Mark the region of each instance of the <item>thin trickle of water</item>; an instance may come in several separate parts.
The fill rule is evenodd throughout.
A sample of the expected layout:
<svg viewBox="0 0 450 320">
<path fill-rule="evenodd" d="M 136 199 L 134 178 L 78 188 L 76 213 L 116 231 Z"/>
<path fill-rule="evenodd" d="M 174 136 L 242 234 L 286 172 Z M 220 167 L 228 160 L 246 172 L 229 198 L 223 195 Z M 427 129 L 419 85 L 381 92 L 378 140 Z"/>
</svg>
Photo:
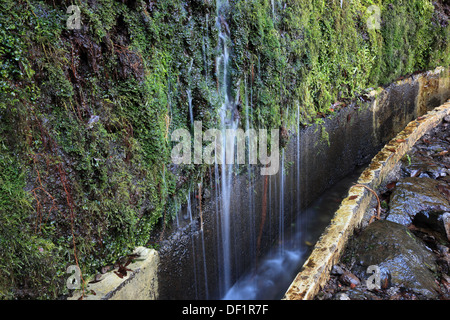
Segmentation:
<svg viewBox="0 0 450 320">
<path fill-rule="evenodd" d="M 225 16 L 225 11 L 228 10 L 228 1 L 219 1 L 217 8 L 217 17 L 216 24 L 219 31 L 218 37 L 219 41 L 219 50 L 220 54 L 217 58 L 216 62 L 219 85 L 219 94 L 222 101 L 222 105 L 219 112 L 220 116 L 222 133 L 222 149 L 221 174 L 220 178 L 221 182 L 220 199 L 220 218 L 222 265 L 223 271 L 222 275 L 223 289 L 226 290 L 231 287 L 231 239 L 230 230 L 231 226 L 230 207 L 233 165 L 227 163 L 227 159 L 234 159 L 234 139 L 227 140 L 227 129 L 236 129 L 238 123 L 235 118 L 235 106 L 229 96 L 230 88 L 228 69 L 229 69 L 229 46 L 231 42 L 229 35 L 230 31 Z"/>
<path fill-rule="evenodd" d="M 189 76 L 192 70 L 194 60 L 192 57 L 188 70 L 188 74 Z"/>
<path fill-rule="evenodd" d="M 280 199 L 279 206 L 279 229 L 278 234 L 279 232 L 280 254 L 284 254 L 284 240 L 285 242 L 284 235 L 285 226 L 284 223 L 284 216 L 285 205 L 284 201 L 285 197 L 285 174 L 284 161 L 285 157 L 284 152 L 285 154 L 284 148 L 282 151 L 281 160 L 280 171 L 281 169 L 280 180 L 280 190 L 279 201 Z"/>
<path fill-rule="evenodd" d="M 206 259 L 204 234 L 204 230 L 202 230 L 200 231 L 201 235 L 202 248 L 203 260 L 203 268 L 204 276 L 205 294 L 205 298 L 208 299 L 209 299 L 208 281 L 207 270 Z"/>
<path fill-rule="evenodd" d="M 220 218 L 220 185 L 218 177 L 219 177 L 219 168 L 217 159 L 217 155 L 215 155 L 215 164 L 214 168 L 215 176 L 214 182 L 215 200 L 216 224 L 217 236 L 219 240 L 217 243 L 217 251 L 220 255 L 219 258 L 218 269 L 220 278 L 224 273 L 224 266 L 222 262 L 223 258 L 222 252 L 222 241 L 219 239 L 222 239 L 221 227 Z M 219 281 L 219 292 L 221 293 L 225 290 L 223 281 Z"/>
<path fill-rule="evenodd" d="M 191 239 L 192 249 L 193 255 L 192 253 L 193 261 L 193 267 L 194 281 L 195 293 L 196 299 L 198 299 L 197 280 L 197 272 L 195 248 L 195 241 L 194 234 L 195 233 L 191 232 Z M 187 196 L 187 215 L 190 220 L 190 225 L 192 229 L 193 226 L 193 222 L 192 209 L 191 202 L 190 189 Z"/>
<path fill-rule="evenodd" d="M 194 118 L 193 114 L 192 101 L 191 91 L 192 90 L 188 89 L 186 91 L 188 98 L 188 102 L 189 112 L 191 125 L 193 128 L 194 124 Z"/>
<path fill-rule="evenodd" d="M 176 222 L 177 229 L 181 228 L 180 227 L 179 214 L 180 216 L 181 210 L 181 204 L 178 204 L 177 202 L 176 207 L 177 207 Z"/>
<path fill-rule="evenodd" d="M 203 225 L 202 212 L 202 183 L 199 183 L 198 196 L 199 201 L 199 205 L 200 225 L 200 231 L 201 241 L 202 251 L 203 271 L 204 280 L 205 294 L 205 298 L 207 299 L 209 298 L 208 281 L 207 271 L 206 258 L 205 246 L 204 233 Z"/>
<path fill-rule="evenodd" d="M 300 173 L 301 175 L 301 169 L 300 164 L 301 166 L 300 149 L 300 105 L 297 101 L 297 138 L 297 151 L 297 166 L 296 187 L 296 206 L 297 210 L 301 210 L 301 178 Z M 302 222 L 299 217 L 299 222 L 298 220 L 296 224 L 296 228 L 297 232 L 301 232 L 304 230 L 301 230 L 302 226 Z"/>
</svg>

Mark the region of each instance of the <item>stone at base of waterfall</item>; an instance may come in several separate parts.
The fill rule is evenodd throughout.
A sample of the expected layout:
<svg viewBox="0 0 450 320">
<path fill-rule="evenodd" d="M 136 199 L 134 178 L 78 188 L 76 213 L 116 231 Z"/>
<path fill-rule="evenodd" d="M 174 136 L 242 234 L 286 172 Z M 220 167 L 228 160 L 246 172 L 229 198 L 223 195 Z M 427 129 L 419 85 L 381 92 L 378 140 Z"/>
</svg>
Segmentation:
<svg viewBox="0 0 450 320">
<path fill-rule="evenodd" d="M 380 267 L 380 284 L 384 289 L 388 289 L 392 287 L 401 287 L 412 290 L 425 299 L 433 299 L 437 298 L 438 287 L 435 281 L 435 273 L 437 269 L 434 256 L 421 240 L 415 237 L 406 227 L 396 223 L 384 220 L 380 220 L 372 223 L 357 237 L 354 249 L 354 257 L 356 257 L 356 261 L 351 271 L 361 279 L 367 279 L 373 274 L 366 274 L 368 267 L 374 265 Z"/>
<path fill-rule="evenodd" d="M 438 186 L 443 184 L 442 182 L 429 178 L 407 177 L 397 183 L 395 188 L 391 196 L 389 213 L 387 220 L 401 224 L 405 226 L 411 224 L 415 215 L 421 211 L 427 210 L 444 211 L 450 211 L 450 204 L 447 198 L 439 191 Z"/>
</svg>

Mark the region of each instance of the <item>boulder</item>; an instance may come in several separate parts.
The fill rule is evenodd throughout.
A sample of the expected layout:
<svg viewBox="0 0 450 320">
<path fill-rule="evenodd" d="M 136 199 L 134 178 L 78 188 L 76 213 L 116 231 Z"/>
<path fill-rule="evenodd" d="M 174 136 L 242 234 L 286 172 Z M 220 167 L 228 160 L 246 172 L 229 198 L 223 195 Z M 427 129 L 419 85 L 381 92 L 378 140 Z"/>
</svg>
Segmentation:
<svg viewBox="0 0 450 320">
<path fill-rule="evenodd" d="M 372 265 L 377 265 L 380 269 L 380 283 L 383 288 L 388 289 L 393 286 L 398 287 L 403 287 L 412 290 L 422 297 L 428 299 L 433 299 L 437 298 L 438 287 L 435 281 L 435 273 L 437 268 L 434 256 L 421 240 L 415 237 L 405 226 L 390 221 L 380 220 L 370 224 L 357 238 L 353 248 L 356 261 L 351 270 L 363 283 L 373 274 L 366 274 L 367 268 Z"/>
<path fill-rule="evenodd" d="M 440 190 L 444 183 L 430 178 L 422 177 L 407 177 L 398 182 L 391 196 L 389 213 L 387 220 L 401 224 L 406 226 L 412 223 L 414 216 L 421 211 L 450 211 L 450 204 L 448 199 Z"/>
</svg>

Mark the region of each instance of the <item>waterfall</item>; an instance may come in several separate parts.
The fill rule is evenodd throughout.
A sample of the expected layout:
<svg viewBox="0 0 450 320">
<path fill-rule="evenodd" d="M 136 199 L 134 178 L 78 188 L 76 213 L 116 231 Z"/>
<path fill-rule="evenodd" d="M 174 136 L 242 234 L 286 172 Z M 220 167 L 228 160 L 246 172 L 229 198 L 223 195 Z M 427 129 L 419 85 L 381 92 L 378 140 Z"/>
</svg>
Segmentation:
<svg viewBox="0 0 450 320">
<path fill-rule="evenodd" d="M 235 158 L 234 137 L 226 134 L 228 129 L 236 130 L 238 126 L 236 107 L 239 102 L 239 82 L 236 86 L 238 89 L 233 100 L 229 69 L 231 48 L 230 29 L 226 20 L 226 14 L 230 8 L 227 0 L 218 1 L 216 24 L 218 31 L 218 55 L 216 59 L 216 73 L 218 80 L 218 92 L 221 102 L 219 112 L 222 135 L 221 162 L 215 165 L 216 182 L 217 218 L 220 288 L 220 295 L 226 299 L 241 299 L 274 298 L 279 290 L 274 288 L 286 285 L 295 271 L 303 254 L 299 248 L 297 234 L 289 239 L 285 231 L 285 192 L 286 178 L 284 149 L 281 155 L 281 171 L 279 176 L 270 176 L 266 178 L 268 191 L 267 196 L 267 221 L 277 221 L 271 219 L 278 219 L 278 228 L 274 227 L 270 222 L 267 226 L 270 234 L 278 234 L 278 245 L 265 255 L 259 264 L 253 267 L 250 273 L 241 277 L 238 282 L 233 283 L 233 266 L 239 271 L 239 263 L 237 246 L 231 243 L 237 239 L 230 233 L 234 229 L 233 223 L 239 223 L 234 216 L 232 219 L 230 206 L 232 193 L 233 175 L 233 165 L 228 161 Z M 250 243 L 252 261 L 256 261 L 258 253 L 256 234 L 254 187 L 254 168 L 248 162 L 248 205 L 246 215 L 250 216 L 246 241 Z M 245 95 L 243 108 L 245 112 L 245 129 L 250 130 L 250 116 L 249 95 L 246 78 L 244 81 Z M 278 212 L 273 206 L 278 206 Z M 231 252 L 233 247 L 237 252 Z"/>
</svg>

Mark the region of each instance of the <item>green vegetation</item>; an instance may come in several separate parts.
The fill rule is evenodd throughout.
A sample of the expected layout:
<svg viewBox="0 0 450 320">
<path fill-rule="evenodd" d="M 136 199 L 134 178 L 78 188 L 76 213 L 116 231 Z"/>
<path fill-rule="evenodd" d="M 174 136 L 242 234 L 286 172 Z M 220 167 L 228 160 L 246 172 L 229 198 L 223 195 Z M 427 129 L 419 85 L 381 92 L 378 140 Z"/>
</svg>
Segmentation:
<svg viewBox="0 0 450 320">
<path fill-rule="evenodd" d="M 219 55 L 216 2 L 198 0 L 186 2 L 179 0 L 144 1 L 67 1 L 4 0 L 0 5 L 0 298 L 54 298 L 68 293 L 65 284 L 67 266 L 78 263 L 86 279 L 102 266 L 111 263 L 138 245 L 151 245 L 151 234 L 158 223 L 171 221 L 191 185 L 205 180 L 209 171 L 207 165 L 174 167 L 170 159 L 171 148 L 170 133 L 177 128 L 190 128 L 189 95 L 192 99 L 194 118 L 202 122 L 205 129 L 216 126 L 221 98 L 218 94 L 215 58 Z M 231 42 L 230 92 L 234 96 L 239 92 L 239 111 L 244 128 L 246 112 L 252 127 L 262 128 L 286 127 L 294 122 L 299 104 L 302 124 L 306 125 L 317 121 L 317 113 L 328 114 L 332 103 L 354 97 L 370 87 L 386 84 L 401 76 L 440 65 L 448 66 L 450 61 L 449 27 L 441 12 L 429 0 L 355 1 L 330 1 L 316 0 L 276 1 L 260 0 L 230 0 L 231 9 L 220 21 L 229 27 Z M 77 4 L 81 10 L 82 30 L 67 30 L 67 6 Z M 368 30 L 366 22 L 371 14 L 366 9 L 375 3 L 381 10 L 381 30 Z"/>
</svg>

